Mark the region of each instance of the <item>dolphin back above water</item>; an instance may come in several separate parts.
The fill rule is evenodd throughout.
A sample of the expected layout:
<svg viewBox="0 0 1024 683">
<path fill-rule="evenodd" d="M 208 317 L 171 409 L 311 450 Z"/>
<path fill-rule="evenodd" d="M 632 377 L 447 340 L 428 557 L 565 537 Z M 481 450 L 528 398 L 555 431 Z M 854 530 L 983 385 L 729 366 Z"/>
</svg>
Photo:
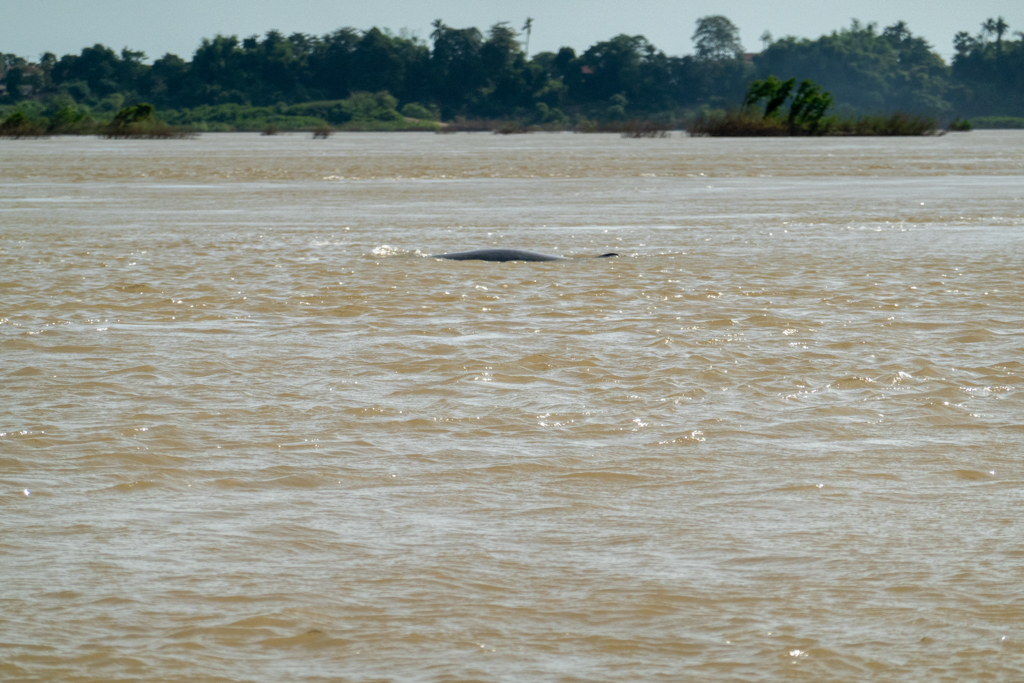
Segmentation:
<svg viewBox="0 0 1024 683">
<path fill-rule="evenodd" d="M 514 249 L 493 248 L 433 255 L 434 258 L 440 258 L 452 260 L 478 260 L 496 262 L 525 261 L 530 262 L 568 260 L 564 257 Z M 595 258 L 602 258 L 619 256 L 615 253 L 606 253 Z"/>
</svg>

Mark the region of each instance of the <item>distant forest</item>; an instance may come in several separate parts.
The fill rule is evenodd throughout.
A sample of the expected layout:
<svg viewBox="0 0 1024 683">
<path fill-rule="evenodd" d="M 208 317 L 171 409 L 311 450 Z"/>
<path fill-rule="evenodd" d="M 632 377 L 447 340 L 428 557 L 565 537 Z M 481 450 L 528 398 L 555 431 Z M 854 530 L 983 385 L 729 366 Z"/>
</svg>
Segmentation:
<svg viewBox="0 0 1024 683">
<path fill-rule="evenodd" d="M 196 124 L 208 121 L 230 130 L 248 110 L 306 117 L 338 126 L 359 117 L 452 121 L 465 119 L 518 120 L 534 125 L 569 126 L 581 120 L 603 122 L 639 118 L 673 123 L 702 110 L 739 107 L 751 81 L 768 77 L 811 79 L 833 94 L 838 113 L 908 112 L 946 119 L 985 116 L 1024 117 L 1024 33 L 1013 32 L 1002 18 L 987 20 L 978 33 L 960 32 L 954 38 L 955 56 L 948 66 L 925 39 L 914 36 L 903 21 L 884 28 L 859 22 L 815 39 L 763 35 L 760 53 L 744 52 L 736 26 L 724 16 L 707 16 L 697 20 L 692 55 L 668 56 L 642 36 L 617 35 L 578 54 L 570 47 L 527 55 L 530 21 L 519 30 L 507 23 L 496 23 L 485 33 L 476 28 L 454 28 L 436 20 L 428 40 L 383 29 L 342 28 L 321 36 L 270 31 L 261 37 L 218 36 L 203 40 L 189 61 L 169 53 L 147 65 L 145 54 L 125 48 L 119 52 L 99 44 L 60 57 L 48 52 L 36 62 L 11 54 L 0 54 L 0 113 L 18 109 L 33 113 L 74 109 L 82 116 L 111 117 L 123 107 L 147 101 L 168 121 Z"/>
</svg>

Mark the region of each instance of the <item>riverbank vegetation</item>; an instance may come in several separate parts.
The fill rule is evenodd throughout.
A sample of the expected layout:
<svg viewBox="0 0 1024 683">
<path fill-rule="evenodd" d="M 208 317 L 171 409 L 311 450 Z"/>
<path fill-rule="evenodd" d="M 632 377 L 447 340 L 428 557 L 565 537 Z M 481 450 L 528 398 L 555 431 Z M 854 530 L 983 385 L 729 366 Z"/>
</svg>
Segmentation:
<svg viewBox="0 0 1024 683">
<path fill-rule="evenodd" d="M 725 16 L 707 16 L 697 20 L 693 55 L 668 56 L 641 35 L 618 35 L 578 53 L 571 47 L 528 55 L 518 33 L 507 23 L 497 23 L 485 33 L 476 28 L 453 28 L 437 20 L 428 39 L 376 28 L 363 31 L 345 27 L 322 35 L 268 33 L 246 38 L 219 35 L 203 40 L 189 60 L 168 53 L 149 63 L 142 52 L 96 45 L 60 57 L 48 52 L 37 60 L 0 53 L 0 117 L 8 134 L 63 133 L 78 133 L 112 123 L 121 110 L 146 102 L 156 106 L 155 119 L 167 125 L 201 130 L 469 130 L 488 122 L 490 130 L 611 130 L 639 120 L 652 130 L 715 125 L 767 134 L 883 134 L 876 132 L 925 128 L 929 120 L 945 126 L 954 119 L 978 121 L 974 128 L 1007 125 L 1024 118 L 1024 34 L 1011 32 L 1003 18 L 987 20 L 976 34 L 961 32 L 953 37 L 954 57 L 949 65 L 902 21 L 884 28 L 858 22 L 815 39 L 764 35 L 761 53 L 744 52 L 737 28 Z M 753 115 L 746 100 L 753 83 L 770 79 L 793 84 L 790 95 L 797 96 L 805 79 L 832 98 L 828 115 L 811 116 L 821 101 L 811 96 L 795 118 Z M 770 98 L 761 97 L 758 107 L 769 106 Z"/>
<path fill-rule="evenodd" d="M 350 131 L 403 131 L 414 130 L 437 131 L 438 125 L 431 111 L 417 103 L 407 104 L 401 112 L 397 109 L 398 100 L 385 91 L 374 93 L 355 93 L 349 98 L 338 100 L 322 100 L 289 105 L 282 103 L 262 107 L 232 103 L 216 105 L 202 105 L 190 109 L 170 110 L 162 115 L 168 123 L 189 127 L 202 131 L 261 131 L 271 127 L 286 131 L 327 129 Z"/>
<path fill-rule="evenodd" d="M 975 128 L 980 129 L 1024 129 L 1024 117 L 994 116 L 984 116 L 982 117 L 976 117 L 970 120 L 970 124 Z"/>
<path fill-rule="evenodd" d="M 421 105 L 406 105 L 401 113 L 396 109 L 397 100 L 385 92 L 375 93 L 357 93 L 348 99 L 262 107 L 235 104 L 205 105 L 192 109 L 169 110 L 158 113 L 152 105 L 144 103 L 122 108 L 112 117 L 94 117 L 86 106 L 64 103 L 58 108 L 30 102 L 14 109 L 0 124 L 0 137 L 39 137 L 53 135 L 99 135 L 110 138 L 178 138 L 192 136 L 199 132 L 244 131 L 270 132 L 311 131 L 318 137 L 326 137 L 333 131 L 437 131 L 439 126 L 432 111 Z M 424 117 L 415 119 L 410 113 Z"/>
<path fill-rule="evenodd" d="M 112 139 L 181 139 L 195 136 L 195 131 L 191 128 L 169 125 L 165 122 L 156 119 L 154 107 L 147 103 L 140 103 L 120 110 L 110 121 L 97 121 L 86 113 L 71 106 L 63 106 L 49 117 L 37 113 L 27 114 L 22 110 L 16 110 L 0 123 L 0 137 L 14 138 L 43 137 L 54 135 L 95 135 Z"/>
</svg>

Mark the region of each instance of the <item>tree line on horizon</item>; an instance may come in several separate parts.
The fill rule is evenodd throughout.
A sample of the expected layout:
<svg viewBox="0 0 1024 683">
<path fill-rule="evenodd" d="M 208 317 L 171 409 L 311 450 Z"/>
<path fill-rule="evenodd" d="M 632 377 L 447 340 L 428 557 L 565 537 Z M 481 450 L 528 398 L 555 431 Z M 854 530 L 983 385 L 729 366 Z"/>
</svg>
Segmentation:
<svg viewBox="0 0 1024 683">
<path fill-rule="evenodd" d="M 1024 32 L 1011 34 L 1003 18 L 987 20 L 975 36 L 963 31 L 954 36 L 955 55 L 949 65 L 902 21 L 879 30 L 875 24 L 857 22 L 816 39 L 763 35 L 764 49 L 758 54 L 745 54 L 735 24 L 720 14 L 697 19 L 693 55 L 668 56 L 642 36 L 619 35 L 597 43 L 578 55 L 572 47 L 527 56 L 517 31 L 507 23 L 496 23 L 485 33 L 476 28 L 453 28 L 437 20 L 428 41 L 376 28 L 363 31 L 346 27 L 321 36 L 295 33 L 287 37 L 277 31 L 242 39 L 220 35 L 203 40 L 189 61 L 169 53 L 146 65 L 144 53 L 124 48 L 120 53 L 100 44 L 60 57 L 47 52 L 36 63 L 10 54 L 0 54 L 0 105 L 41 107 L 112 115 L 126 106 L 148 101 L 161 110 L 201 110 L 212 117 L 220 107 L 276 107 L 278 111 L 308 111 L 335 125 L 353 117 L 353 108 L 378 106 L 416 118 L 453 119 L 515 119 L 537 124 L 568 125 L 574 120 L 613 121 L 642 117 L 672 123 L 697 110 L 740 106 L 751 82 L 769 77 L 811 79 L 832 94 L 838 112 L 903 112 L 939 117 L 1024 116 Z M 375 93 L 374 102 L 340 105 L 360 93 Z"/>
</svg>

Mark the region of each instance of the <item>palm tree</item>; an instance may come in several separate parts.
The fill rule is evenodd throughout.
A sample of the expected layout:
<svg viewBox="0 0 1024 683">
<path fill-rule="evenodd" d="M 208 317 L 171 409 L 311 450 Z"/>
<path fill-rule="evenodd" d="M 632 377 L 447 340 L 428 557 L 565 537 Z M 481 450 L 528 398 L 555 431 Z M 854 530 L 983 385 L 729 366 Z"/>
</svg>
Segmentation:
<svg viewBox="0 0 1024 683">
<path fill-rule="evenodd" d="M 1002 36 L 1009 30 L 1009 26 L 1001 16 L 996 19 L 988 18 L 982 25 L 982 30 L 985 35 L 996 35 L 996 45 L 997 53 L 1002 53 Z"/>
<path fill-rule="evenodd" d="M 999 16 L 994 26 L 997 37 L 997 52 L 1001 54 L 1002 48 L 1002 36 L 1009 30 L 1009 26 L 1005 21 L 1003 17 Z"/>
<path fill-rule="evenodd" d="M 529 43 L 532 27 L 533 18 L 528 17 L 525 22 L 522 30 L 526 32 L 525 54 L 528 59 L 529 53 Z"/>
</svg>

